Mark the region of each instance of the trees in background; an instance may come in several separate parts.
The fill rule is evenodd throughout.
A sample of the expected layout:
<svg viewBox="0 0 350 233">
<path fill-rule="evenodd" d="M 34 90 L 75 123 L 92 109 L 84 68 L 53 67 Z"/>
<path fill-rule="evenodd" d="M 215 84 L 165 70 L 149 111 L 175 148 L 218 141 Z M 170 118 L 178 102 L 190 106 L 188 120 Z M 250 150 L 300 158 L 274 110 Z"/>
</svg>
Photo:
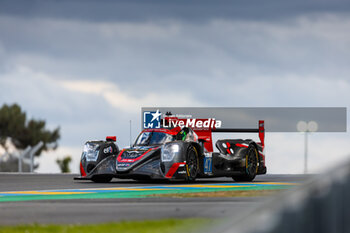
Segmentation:
<svg viewBox="0 0 350 233">
<path fill-rule="evenodd" d="M 17 150 L 23 150 L 29 146 L 33 147 L 41 141 L 43 142 L 43 146 L 40 149 L 35 155 L 38 156 L 44 151 L 51 149 L 56 149 L 58 145 L 58 141 L 60 137 L 59 127 L 55 128 L 57 129 L 50 130 L 46 128 L 46 122 L 43 120 L 27 119 L 26 113 L 22 111 L 21 107 L 17 104 L 10 105 L 4 104 L 0 109 L 0 146 L 5 149 L 5 153 L 9 157 L 8 150 L 9 144 L 13 145 Z"/>
<path fill-rule="evenodd" d="M 61 172 L 63 173 L 67 173 L 71 172 L 69 166 L 69 165 L 71 161 L 72 160 L 70 156 L 67 155 L 67 156 L 62 159 L 57 159 L 56 162 L 60 168 Z"/>
</svg>

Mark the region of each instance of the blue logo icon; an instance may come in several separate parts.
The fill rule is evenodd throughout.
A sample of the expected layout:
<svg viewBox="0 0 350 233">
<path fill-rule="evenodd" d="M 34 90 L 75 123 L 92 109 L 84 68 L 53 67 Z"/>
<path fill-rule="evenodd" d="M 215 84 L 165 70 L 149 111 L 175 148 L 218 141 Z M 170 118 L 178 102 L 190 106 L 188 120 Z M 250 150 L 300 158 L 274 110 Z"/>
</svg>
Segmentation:
<svg viewBox="0 0 350 233">
<path fill-rule="evenodd" d="M 204 157 L 204 172 L 205 174 L 209 174 L 212 173 L 212 157 Z"/>
<path fill-rule="evenodd" d="M 160 128 L 161 114 L 158 109 L 156 112 L 147 111 L 143 112 L 143 120 L 144 128 Z"/>
</svg>

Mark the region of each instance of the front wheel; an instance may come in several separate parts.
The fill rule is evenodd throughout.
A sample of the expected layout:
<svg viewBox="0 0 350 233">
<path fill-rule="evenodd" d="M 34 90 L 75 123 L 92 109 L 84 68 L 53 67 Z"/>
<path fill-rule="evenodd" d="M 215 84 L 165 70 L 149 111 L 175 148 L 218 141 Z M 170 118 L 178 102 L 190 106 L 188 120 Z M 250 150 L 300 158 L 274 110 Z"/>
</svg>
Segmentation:
<svg viewBox="0 0 350 233">
<path fill-rule="evenodd" d="M 236 175 L 232 177 L 235 181 L 240 182 L 244 181 L 249 182 L 253 180 L 254 180 L 258 170 L 258 154 L 256 148 L 253 146 L 249 146 L 247 151 L 246 160 L 246 164 L 244 174 L 240 175 Z"/>
<path fill-rule="evenodd" d="M 198 173 L 199 167 L 198 153 L 195 147 L 194 146 L 190 146 L 187 151 L 186 158 L 186 171 L 187 175 L 186 180 L 189 181 L 195 181 L 196 177 Z"/>
</svg>

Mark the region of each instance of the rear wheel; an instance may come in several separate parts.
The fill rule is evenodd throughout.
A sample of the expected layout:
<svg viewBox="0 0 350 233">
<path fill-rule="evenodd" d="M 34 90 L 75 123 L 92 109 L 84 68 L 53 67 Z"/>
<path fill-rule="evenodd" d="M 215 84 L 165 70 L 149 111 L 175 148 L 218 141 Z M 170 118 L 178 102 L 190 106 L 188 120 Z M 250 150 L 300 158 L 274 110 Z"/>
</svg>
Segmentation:
<svg viewBox="0 0 350 233">
<path fill-rule="evenodd" d="M 195 147 L 194 146 L 190 146 L 187 151 L 186 158 L 186 171 L 187 175 L 186 180 L 191 181 L 195 181 L 196 177 L 198 173 L 199 167 L 198 153 Z"/>
<path fill-rule="evenodd" d="M 246 160 L 246 164 L 244 174 L 240 175 L 236 175 L 232 177 L 235 181 L 246 181 L 248 182 L 253 181 L 257 173 L 258 167 L 258 154 L 256 148 L 253 146 L 249 146 L 247 151 Z"/>
<path fill-rule="evenodd" d="M 111 181 L 113 177 L 114 176 L 109 176 L 103 175 L 105 176 L 94 176 L 90 179 L 94 182 L 99 183 L 107 183 Z"/>
</svg>

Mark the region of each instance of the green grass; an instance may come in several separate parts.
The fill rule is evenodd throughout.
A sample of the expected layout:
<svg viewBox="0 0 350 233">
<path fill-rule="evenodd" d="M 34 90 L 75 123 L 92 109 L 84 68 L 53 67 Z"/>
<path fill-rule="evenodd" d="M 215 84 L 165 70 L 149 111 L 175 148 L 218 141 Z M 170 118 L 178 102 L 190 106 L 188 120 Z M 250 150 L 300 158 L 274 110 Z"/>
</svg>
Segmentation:
<svg viewBox="0 0 350 233">
<path fill-rule="evenodd" d="M 55 233 L 115 233 L 171 233 L 198 231 L 213 222 L 213 220 L 194 218 L 196 219 L 166 219 L 160 220 L 138 221 L 124 221 L 116 223 L 93 224 L 85 225 L 42 225 L 36 224 L 30 225 L 8 226 L 0 226 L 0 233 L 48 233 L 46 232 Z"/>
</svg>

